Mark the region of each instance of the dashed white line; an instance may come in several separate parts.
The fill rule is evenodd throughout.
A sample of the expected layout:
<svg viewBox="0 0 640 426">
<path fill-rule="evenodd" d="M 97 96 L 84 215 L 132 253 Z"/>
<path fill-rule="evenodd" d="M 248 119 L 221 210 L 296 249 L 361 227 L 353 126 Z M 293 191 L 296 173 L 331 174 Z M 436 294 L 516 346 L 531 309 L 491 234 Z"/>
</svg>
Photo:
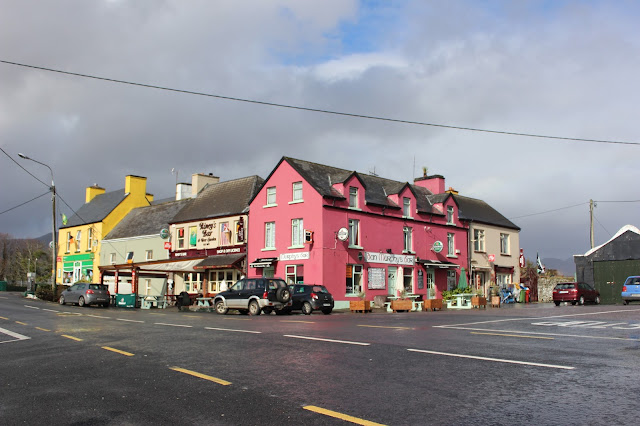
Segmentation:
<svg viewBox="0 0 640 426">
<path fill-rule="evenodd" d="M 153 323 L 156 325 L 161 325 L 175 327 L 191 328 L 194 326 L 188 325 L 175 324 L 161 323 Z"/>
<path fill-rule="evenodd" d="M 221 328 L 209 327 L 205 327 L 205 329 L 210 330 L 227 331 L 234 332 L 249 333 L 256 334 L 260 334 L 263 333 L 259 331 L 243 330 L 233 329 Z"/>
<path fill-rule="evenodd" d="M 98 315 L 89 314 L 85 316 L 96 318 L 105 319 L 110 319 L 111 317 L 106 316 L 102 316 Z"/>
<path fill-rule="evenodd" d="M 144 323 L 144 321 L 140 320 L 121 319 L 119 318 L 115 320 L 119 321 L 130 322 L 140 323 Z"/>
<path fill-rule="evenodd" d="M 408 351 L 428 354 L 471 359 L 481 360 L 486 361 L 506 363 L 541 367 L 559 369 L 572 370 L 576 367 L 558 365 L 538 363 L 533 362 L 521 361 L 477 356 L 434 351 L 415 349 L 407 349 Z"/>
<path fill-rule="evenodd" d="M 55 310 L 43 308 L 42 310 L 45 311 L 50 312 L 57 313 L 60 311 L 56 310 Z"/>
<path fill-rule="evenodd" d="M 38 307 L 28 305 L 24 305 L 24 307 L 32 309 L 40 310 L 40 308 Z"/>
<path fill-rule="evenodd" d="M 320 341 L 335 343 L 339 343 L 357 345 L 366 346 L 370 346 L 370 343 L 359 342 L 351 341 L 338 340 L 322 338 L 318 338 L 305 336 L 289 335 L 284 335 L 284 337 L 289 337 L 293 338 L 309 340 Z"/>
</svg>

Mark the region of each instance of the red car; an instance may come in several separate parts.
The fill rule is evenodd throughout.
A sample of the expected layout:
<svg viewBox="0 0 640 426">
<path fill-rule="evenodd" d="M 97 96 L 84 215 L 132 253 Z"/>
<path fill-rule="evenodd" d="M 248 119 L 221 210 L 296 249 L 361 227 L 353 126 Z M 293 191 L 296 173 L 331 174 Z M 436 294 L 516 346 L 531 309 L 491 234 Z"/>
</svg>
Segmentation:
<svg viewBox="0 0 640 426">
<path fill-rule="evenodd" d="M 580 282 L 567 282 L 563 283 L 558 283 L 553 290 L 553 301 L 557 307 L 562 302 L 571 302 L 572 305 L 578 304 L 583 306 L 586 301 L 592 302 L 596 304 L 600 304 L 600 295 L 598 291 L 588 283 Z"/>
</svg>

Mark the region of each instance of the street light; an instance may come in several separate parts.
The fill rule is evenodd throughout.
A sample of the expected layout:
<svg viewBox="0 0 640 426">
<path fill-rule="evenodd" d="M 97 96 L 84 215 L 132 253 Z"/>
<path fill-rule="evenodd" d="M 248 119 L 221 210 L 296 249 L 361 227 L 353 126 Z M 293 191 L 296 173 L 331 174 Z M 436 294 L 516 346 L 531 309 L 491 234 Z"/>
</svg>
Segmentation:
<svg viewBox="0 0 640 426">
<path fill-rule="evenodd" d="M 31 158 L 21 153 L 17 153 L 19 157 L 42 165 L 48 168 L 51 174 L 51 185 L 50 189 L 52 193 L 52 263 L 52 280 L 53 300 L 55 301 L 57 294 L 56 276 L 57 274 L 57 244 L 56 221 L 56 193 L 53 172 L 50 166 L 46 164 Z"/>
</svg>

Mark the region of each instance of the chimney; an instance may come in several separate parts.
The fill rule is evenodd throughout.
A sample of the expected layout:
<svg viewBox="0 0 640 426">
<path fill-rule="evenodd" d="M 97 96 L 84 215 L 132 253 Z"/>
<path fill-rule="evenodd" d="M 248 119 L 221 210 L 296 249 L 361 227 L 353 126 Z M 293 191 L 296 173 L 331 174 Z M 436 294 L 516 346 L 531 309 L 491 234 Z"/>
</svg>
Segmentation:
<svg viewBox="0 0 640 426">
<path fill-rule="evenodd" d="M 219 183 L 220 179 L 219 177 L 215 176 L 211 173 L 207 175 L 203 174 L 193 174 L 192 176 L 191 195 L 194 199 L 196 196 L 206 185 Z"/>
<path fill-rule="evenodd" d="M 93 184 L 95 185 L 86 188 L 86 190 L 85 203 L 89 203 L 95 196 L 100 195 L 105 193 L 105 189 L 101 187 L 100 188 L 97 184 Z"/>
<path fill-rule="evenodd" d="M 436 175 L 426 176 L 423 172 L 423 177 L 415 178 L 413 183 L 418 186 L 426 188 L 434 194 L 441 194 L 445 192 L 445 180 L 444 176 L 440 175 Z"/>
<path fill-rule="evenodd" d="M 139 194 L 146 195 L 146 182 L 147 178 L 133 175 L 127 175 L 125 179 L 125 194 Z"/>
<path fill-rule="evenodd" d="M 177 184 L 176 185 L 176 200 L 180 200 L 184 199 L 191 198 L 191 189 L 192 185 L 188 183 L 179 183 Z"/>
</svg>

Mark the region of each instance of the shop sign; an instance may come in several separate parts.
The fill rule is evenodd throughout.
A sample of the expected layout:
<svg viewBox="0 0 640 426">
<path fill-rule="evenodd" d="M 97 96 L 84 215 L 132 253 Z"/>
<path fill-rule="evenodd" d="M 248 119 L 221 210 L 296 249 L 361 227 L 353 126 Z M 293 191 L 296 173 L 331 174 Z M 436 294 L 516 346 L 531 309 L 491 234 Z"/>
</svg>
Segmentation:
<svg viewBox="0 0 640 426">
<path fill-rule="evenodd" d="M 242 247 L 230 247 L 228 248 L 220 248 L 216 250 L 216 254 L 224 254 L 241 253 Z"/>
<path fill-rule="evenodd" d="M 443 248 L 443 243 L 440 241 L 438 240 L 433 243 L 432 250 L 437 253 L 439 253 L 441 252 Z"/>
<path fill-rule="evenodd" d="M 488 257 L 488 261 L 490 262 L 494 262 L 495 260 L 495 254 L 489 254 Z"/>
<path fill-rule="evenodd" d="M 168 242 L 164 242 L 164 249 L 169 250 L 171 249 L 171 242 L 167 241 Z"/>
<path fill-rule="evenodd" d="M 281 261 L 303 260 L 306 260 L 310 258 L 310 252 L 302 252 L 300 253 L 284 253 L 280 254 L 279 259 Z"/>
<path fill-rule="evenodd" d="M 365 252 L 365 261 L 373 263 L 379 263 L 396 265 L 411 266 L 415 265 L 415 257 L 412 255 L 401 255 L 385 253 L 373 252 Z"/>
</svg>

